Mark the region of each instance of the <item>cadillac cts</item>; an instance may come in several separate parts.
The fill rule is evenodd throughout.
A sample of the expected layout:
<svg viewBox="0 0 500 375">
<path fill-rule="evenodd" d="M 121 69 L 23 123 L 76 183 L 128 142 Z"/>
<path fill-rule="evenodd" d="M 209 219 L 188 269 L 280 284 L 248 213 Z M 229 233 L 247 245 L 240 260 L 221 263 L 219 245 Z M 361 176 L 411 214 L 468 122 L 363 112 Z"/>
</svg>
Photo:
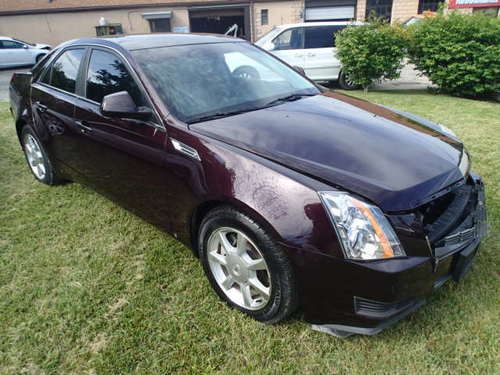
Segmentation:
<svg viewBox="0 0 500 375">
<path fill-rule="evenodd" d="M 216 293 L 231 306 L 264 323 L 281 322 L 300 307 L 304 317 L 315 329 L 341 336 L 352 334 L 375 334 L 420 307 L 433 291 L 451 278 L 458 280 L 468 271 L 486 229 L 483 182 L 470 169 L 470 158 L 461 141 L 448 129 L 420 118 L 322 89 L 283 62 L 246 42 L 228 37 L 170 34 L 77 40 L 59 46 L 27 74 L 15 74 L 10 86 L 11 108 L 22 148 L 35 178 L 49 186 L 71 180 L 84 183 L 186 243 L 200 259 L 208 279 Z"/>
</svg>

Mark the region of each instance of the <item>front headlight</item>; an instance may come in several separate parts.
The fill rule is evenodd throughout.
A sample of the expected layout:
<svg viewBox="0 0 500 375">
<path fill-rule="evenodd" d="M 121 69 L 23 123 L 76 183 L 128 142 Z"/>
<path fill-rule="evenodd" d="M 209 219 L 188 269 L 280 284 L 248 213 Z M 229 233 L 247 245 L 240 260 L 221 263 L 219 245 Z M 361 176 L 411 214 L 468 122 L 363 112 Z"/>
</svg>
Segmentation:
<svg viewBox="0 0 500 375">
<path fill-rule="evenodd" d="M 405 255 L 404 251 L 392 227 L 379 208 L 359 200 L 344 192 L 319 192 L 319 195 L 335 227 L 346 257 L 353 259 L 367 260 L 374 259 L 382 259 Z"/>
</svg>

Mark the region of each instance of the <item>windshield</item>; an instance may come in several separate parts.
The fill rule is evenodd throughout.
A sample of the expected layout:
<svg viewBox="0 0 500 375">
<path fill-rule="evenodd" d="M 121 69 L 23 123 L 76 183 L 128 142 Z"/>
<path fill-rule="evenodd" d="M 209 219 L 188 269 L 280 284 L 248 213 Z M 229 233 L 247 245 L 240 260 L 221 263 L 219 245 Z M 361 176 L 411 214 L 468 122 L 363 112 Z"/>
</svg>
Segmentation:
<svg viewBox="0 0 500 375">
<path fill-rule="evenodd" d="M 221 43 L 177 46 L 138 50 L 131 52 L 171 112 L 179 119 L 188 123 L 207 120 L 212 116 L 219 117 L 258 109 L 266 106 L 279 104 L 279 98 L 300 97 L 306 95 L 315 95 L 320 92 L 315 86 L 295 71 L 266 53 L 245 42 Z"/>
</svg>

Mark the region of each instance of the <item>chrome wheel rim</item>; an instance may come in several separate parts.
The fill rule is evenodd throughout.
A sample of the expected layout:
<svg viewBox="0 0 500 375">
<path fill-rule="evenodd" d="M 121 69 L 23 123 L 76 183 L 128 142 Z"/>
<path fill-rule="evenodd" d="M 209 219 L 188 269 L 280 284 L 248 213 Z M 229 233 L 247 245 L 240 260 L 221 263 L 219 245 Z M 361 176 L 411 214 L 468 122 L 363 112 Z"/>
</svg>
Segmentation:
<svg viewBox="0 0 500 375">
<path fill-rule="evenodd" d="M 45 178 L 46 174 L 46 170 L 45 161 L 42 153 L 41 148 L 38 142 L 31 134 L 27 134 L 24 139 L 24 148 L 28 163 L 32 171 L 37 178 L 41 180 Z"/>
<path fill-rule="evenodd" d="M 261 251 L 245 234 L 238 230 L 228 227 L 223 227 L 214 231 L 208 240 L 207 249 L 208 264 L 211 272 L 218 285 L 230 301 L 239 306 L 249 310 L 259 310 L 266 306 L 270 299 L 271 293 L 271 277 L 269 269 Z"/>
</svg>

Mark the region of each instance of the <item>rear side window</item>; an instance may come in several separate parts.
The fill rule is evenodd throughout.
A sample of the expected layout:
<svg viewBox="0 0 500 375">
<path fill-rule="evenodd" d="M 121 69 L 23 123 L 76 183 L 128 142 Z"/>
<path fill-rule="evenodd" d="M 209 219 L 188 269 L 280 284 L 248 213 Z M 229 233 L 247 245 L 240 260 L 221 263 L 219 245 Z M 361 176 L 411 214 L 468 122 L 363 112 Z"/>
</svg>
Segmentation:
<svg viewBox="0 0 500 375">
<path fill-rule="evenodd" d="M 293 29 L 289 29 L 285 31 L 278 36 L 273 40 L 274 46 L 274 50 L 284 50 L 303 49 L 304 43 L 304 28 L 295 28 Z"/>
<path fill-rule="evenodd" d="M 90 59 L 87 76 L 87 80 L 86 97 L 96 102 L 101 103 L 104 96 L 121 91 L 127 91 L 138 106 L 144 105 L 144 101 L 142 95 L 138 86 L 130 74 L 125 65 L 116 55 L 102 50 L 93 50 Z"/>
<path fill-rule="evenodd" d="M 335 34 L 339 31 L 346 27 L 344 26 L 323 26 L 319 27 L 307 27 L 305 30 L 305 49 L 320 48 L 331 48 L 335 47 Z"/>
<path fill-rule="evenodd" d="M 81 62 L 84 55 L 84 49 L 71 49 L 62 53 L 52 65 L 50 72 L 45 73 L 42 78 L 42 82 L 47 83 L 54 87 L 70 93 L 75 93 L 76 81 Z"/>
</svg>

